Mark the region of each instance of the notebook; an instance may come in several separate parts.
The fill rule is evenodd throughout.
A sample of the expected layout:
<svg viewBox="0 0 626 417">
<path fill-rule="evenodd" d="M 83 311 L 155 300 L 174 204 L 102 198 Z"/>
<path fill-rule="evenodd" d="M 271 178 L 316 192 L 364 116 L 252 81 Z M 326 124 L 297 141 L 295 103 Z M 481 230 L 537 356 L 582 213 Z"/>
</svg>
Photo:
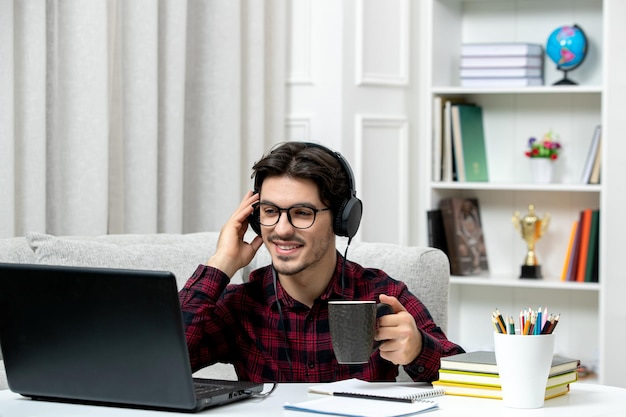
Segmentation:
<svg viewBox="0 0 626 417">
<path fill-rule="evenodd" d="M 394 417 L 434 410 L 438 408 L 438 404 L 429 398 L 445 395 L 444 390 L 414 386 L 415 384 L 406 385 L 398 383 L 373 383 L 353 378 L 346 380 L 317 385 L 309 387 L 308 392 L 315 394 L 326 394 L 325 398 L 313 399 L 293 404 L 289 403 L 284 405 L 284 409 L 353 417 Z"/>
<path fill-rule="evenodd" d="M 0 264 L 0 342 L 10 389 L 28 398 L 56 401 L 126 406 L 138 408 L 195 411 L 247 398 L 262 391 L 264 384 L 192 378 L 175 278 L 171 272 L 18 264 Z"/>
</svg>

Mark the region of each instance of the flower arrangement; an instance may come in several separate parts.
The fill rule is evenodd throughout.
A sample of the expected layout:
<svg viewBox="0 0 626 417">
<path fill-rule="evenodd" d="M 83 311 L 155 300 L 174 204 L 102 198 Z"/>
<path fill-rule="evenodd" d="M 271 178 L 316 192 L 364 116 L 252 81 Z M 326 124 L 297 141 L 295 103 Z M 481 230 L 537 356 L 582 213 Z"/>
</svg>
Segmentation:
<svg viewBox="0 0 626 417">
<path fill-rule="evenodd" d="M 550 131 L 544 135 L 541 141 L 537 141 L 536 137 L 531 137 L 528 141 L 528 148 L 525 152 L 525 155 L 530 158 L 548 158 L 552 160 L 557 160 L 562 145 L 558 141 L 558 135 L 555 139 L 553 132 Z"/>
</svg>

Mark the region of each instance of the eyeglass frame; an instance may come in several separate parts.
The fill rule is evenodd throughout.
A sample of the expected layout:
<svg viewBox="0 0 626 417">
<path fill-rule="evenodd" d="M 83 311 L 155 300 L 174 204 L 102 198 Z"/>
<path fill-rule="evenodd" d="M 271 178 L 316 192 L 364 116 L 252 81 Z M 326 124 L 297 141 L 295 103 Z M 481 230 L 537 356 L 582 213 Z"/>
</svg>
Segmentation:
<svg viewBox="0 0 626 417">
<path fill-rule="evenodd" d="M 305 230 L 311 228 L 315 222 L 317 217 L 317 213 L 331 210 L 331 208 L 327 207 L 320 209 L 303 204 L 298 204 L 291 206 L 287 208 L 282 208 L 274 204 L 270 203 L 265 203 L 257 202 L 254 206 L 254 211 L 257 217 L 259 225 L 266 227 L 271 227 L 275 226 L 279 222 L 283 212 L 286 212 L 289 224 L 293 227 L 300 230 Z M 295 208 L 305 208 L 313 211 L 313 219 L 310 225 L 306 227 L 299 227 L 294 225 L 291 217 L 290 210 Z M 270 206 L 277 209 L 279 214 L 276 219 L 276 222 L 270 225 L 261 223 L 261 214 L 260 209 L 262 205 Z"/>
</svg>

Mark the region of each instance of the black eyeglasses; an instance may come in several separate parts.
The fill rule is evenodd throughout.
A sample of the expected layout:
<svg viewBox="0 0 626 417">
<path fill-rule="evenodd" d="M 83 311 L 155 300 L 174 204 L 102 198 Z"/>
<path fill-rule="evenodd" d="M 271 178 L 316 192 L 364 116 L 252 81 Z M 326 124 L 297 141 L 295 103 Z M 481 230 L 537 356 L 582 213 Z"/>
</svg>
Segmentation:
<svg viewBox="0 0 626 417">
<path fill-rule="evenodd" d="M 311 227 L 314 223 L 318 212 L 330 210 L 330 208 L 317 209 L 315 208 L 302 205 L 297 205 L 287 208 L 281 208 L 275 205 L 266 203 L 259 203 L 257 206 L 259 222 L 262 225 L 267 227 L 276 225 L 279 221 L 282 213 L 286 211 L 289 223 L 295 228 L 300 229 L 306 229 Z"/>
</svg>

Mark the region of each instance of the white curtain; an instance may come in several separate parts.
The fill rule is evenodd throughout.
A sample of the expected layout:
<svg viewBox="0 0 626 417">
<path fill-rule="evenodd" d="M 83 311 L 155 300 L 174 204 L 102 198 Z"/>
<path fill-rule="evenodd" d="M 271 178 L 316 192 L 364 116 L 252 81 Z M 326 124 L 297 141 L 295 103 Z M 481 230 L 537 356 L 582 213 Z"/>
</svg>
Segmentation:
<svg viewBox="0 0 626 417">
<path fill-rule="evenodd" d="M 251 166 L 271 145 L 284 139 L 287 0 L 0 0 L 0 237 L 21 236 L 29 230 L 64 235 L 91 235 L 111 233 L 173 233 L 218 230 L 250 186 Z"/>
</svg>

